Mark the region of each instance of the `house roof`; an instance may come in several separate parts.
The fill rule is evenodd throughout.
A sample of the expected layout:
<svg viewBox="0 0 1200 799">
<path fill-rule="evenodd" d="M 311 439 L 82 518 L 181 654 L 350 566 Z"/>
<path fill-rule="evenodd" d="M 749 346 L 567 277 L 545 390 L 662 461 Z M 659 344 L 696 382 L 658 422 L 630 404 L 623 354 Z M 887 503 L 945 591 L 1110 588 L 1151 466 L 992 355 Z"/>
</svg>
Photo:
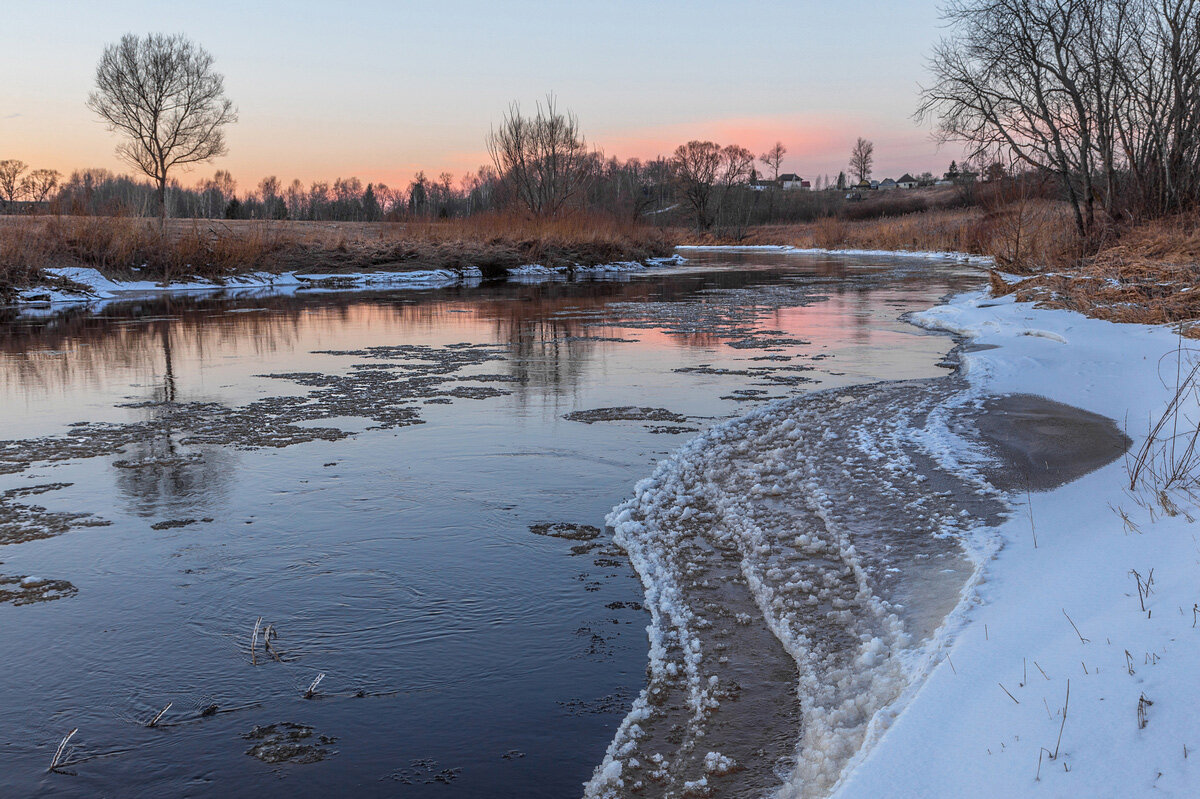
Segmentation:
<svg viewBox="0 0 1200 799">
<path fill-rule="evenodd" d="M 891 178 L 887 178 L 885 179 L 881 180 L 880 185 L 889 184 L 896 184 L 894 183 L 898 182 Z"/>
<path fill-rule="evenodd" d="M 913 183 L 918 182 L 911 174 L 906 173 L 896 182 L 902 183 L 911 182 Z"/>
<path fill-rule="evenodd" d="M 800 181 L 801 179 L 799 175 L 792 173 L 784 173 L 779 176 L 779 180 L 784 181 Z"/>
</svg>

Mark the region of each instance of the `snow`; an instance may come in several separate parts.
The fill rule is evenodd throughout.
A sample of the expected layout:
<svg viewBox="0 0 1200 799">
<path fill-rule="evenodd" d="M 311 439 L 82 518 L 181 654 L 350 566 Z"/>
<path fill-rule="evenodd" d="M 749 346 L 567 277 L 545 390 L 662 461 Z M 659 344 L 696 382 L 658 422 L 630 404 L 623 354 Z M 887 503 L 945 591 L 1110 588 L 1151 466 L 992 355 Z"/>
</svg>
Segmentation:
<svg viewBox="0 0 1200 799">
<path fill-rule="evenodd" d="M 150 280 L 113 281 L 94 268 L 65 267 L 44 269 L 47 274 L 68 279 L 86 288 L 82 293 L 42 287 L 27 289 L 18 293 L 17 305 L 45 307 L 63 304 L 83 304 L 100 308 L 109 301 L 141 295 L 203 292 L 239 296 L 256 296 L 388 288 L 393 289 L 432 289 L 455 285 L 475 285 L 483 278 L 480 268 L 444 269 L 347 273 L 308 273 L 297 271 L 280 273 L 258 272 L 235 276 L 223 282 L 200 279 L 163 284 Z M 546 267 L 535 263 L 507 270 L 510 277 L 524 281 L 561 277 L 571 274 L 615 274 L 683 264 L 684 260 L 679 254 L 666 257 L 588 266 Z M 26 307 L 23 312 L 29 315 L 38 315 L 38 310 Z"/>
<path fill-rule="evenodd" d="M 920 327 L 955 333 L 973 344 L 961 353 L 961 389 L 917 397 L 918 406 L 888 405 L 888 386 L 864 387 L 855 394 L 813 393 L 805 404 L 786 399 L 711 428 L 664 461 L 606 519 L 643 581 L 649 611 L 649 679 L 584 792 L 587 797 L 617 796 L 644 777 L 667 780 L 667 761 L 644 732 L 658 723 L 662 698 L 680 697 L 685 751 L 730 751 L 709 718 L 724 711 L 718 699 L 734 649 L 715 657 L 709 617 L 694 593 L 712 570 L 696 540 L 737 554 L 752 606 L 730 618 L 746 628 L 766 624 L 798 666 L 802 734 L 794 768 L 779 797 L 952 797 L 1196 795 L 1200 777 L 1192 772 L 1200 737 L 1195 711 L 1200 705 L 1200 544 L 1193 521 L 1200 513 L 1189 496 L 1129 487 L 1128 460 L 1119 459 L 1056 490 L 1001 495 L 982 477 L 991 457 L 957 431 L 953 420 L 988 396 L 1029 393 L 1108 417 L 1126 429 L 1136 453 L 1152 424 L 1173 399 L 1179 338 L 1168 326 L 1119 325 L 1067 311 L 1039 309 L 982 291 L 964 294 L 909 319 Z M 896 500 L 888 510 L 896 527 L 961 543 L 969 574 L 954 588 L 957 605 L 926 637 L 910 638 L 907 610 L 866 590 L 868 564 L 844 534 L 868 493 Z M 706 756 L 701 764 L 673 773 L 683 791 L 709 791 L 721 761 Z M 959 481 L 952 493 L 928 488 L 911 455 L 919 454 Z M 980 524 L 970 497 L 1002 498 L 1010 512 L 997 523 Z M 824 653 L 816 624 L 836 627 L 851 646 Z M 953 571 L 932 562 L 918 579 L 911 572 L 926 554 L 914 554 L 903 571 L 911 581 Z M 842 584 L 812 564 L 822 559 L 838 562 Z M 1200 422 L 1197 395 L 1188 396 L 1184 417 Z"/>
<path fill-rule="evenodd" d="M 865 257 L 911 258 L 929 260 L 950 260 L 982 266 L 992 266 L 995 260 L 988 256 L 950 251 L 891 250 L 863 249 L 799 248 L 788 245 L 679 245 L 676 250 L 703 252 L 764 252 L 806 255 L 831 255 Z"/>
<path fill-rule="evenodd" d="M 1200 556 L 1193 501 L 1175 494 L 1162 501 L 1148 489 L 1130 490 L 1126 462 L 1119 460 L 1056 490 L 1010 499 L 1014 512 L 998 530 L 976 533 L 977 574 L 931 647 L 929 674 L 876 716 L 876 731 L 843 774 L 835 797 L 952 797 L 1197 795 L 1200 778 L 1195 751 L 1200 745 L 1196 708 L 1200 706 L 1200 632 L 1193 609 L 1200 598 Z M 1174 394 L 1177 335 L 1167 327 L 1115 324 L 1060 310 L 1045 310 L 980 293 L 967 294 L 912 318 L 916 324 L 969 337 L 973 343 L 996 347 L 963 353 L 971 390 L 980 394 L 1032 393 L 1107 416 L 1126 426 L 1135 452 Z M 1142 608 L 1135 569 L 1144 583 L 1153 568 L 1153 587 Z M 1188 400 L 1187 417 L 1199 420 L 1194 396 Z"/>
</svg>

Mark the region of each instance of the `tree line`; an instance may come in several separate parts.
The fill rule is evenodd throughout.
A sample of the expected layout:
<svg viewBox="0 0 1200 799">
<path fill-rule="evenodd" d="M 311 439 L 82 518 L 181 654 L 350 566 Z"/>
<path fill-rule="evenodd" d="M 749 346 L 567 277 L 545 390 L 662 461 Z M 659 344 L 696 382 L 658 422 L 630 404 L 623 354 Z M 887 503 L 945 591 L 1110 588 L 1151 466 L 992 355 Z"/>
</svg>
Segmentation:
<svg viewBox="0 0 1200 799">
<path fill-rule="evenodd" d="M 458 178 L 444 172 L 433 178 L 420 171 L 406 186 L 392 187 L 351 177 L 305 184 L 269 176 L 239 193 L 236 179 L 225 169 L 191 186 L 183 186 L 178 173 L 228 153 L 224 129 L 237 121 L 237 111 L 224 91 L 224 81 L 208 51 L 181 35 L 126 35 L 103 51 L 86 105 L 119 139 L 116 153 L 143 177 L 134 178 L 100 169 L 78 170 L 65 179 L 52 169 L 32 170 L 18 160 L 0 161 L 0 201 L 4 212 L 23 210 L 78 214 L 130 214 L 204 218 L 374 221 L 467 216 L 474 213 L 516 208 L 533 217 L 551 217 L 574 211 L 600 212 L 633 220 L 666 220 L 661 214 L 689 215 L 698 230 L 744 227 L 751 223 L 774 220 L 777 207 L 786 222 L 817 214 L 818 202 L 776 198 L 768 189 L 778 184 L 786 148 L 781 142 L 759 156 L 739 145 L 696 140 L 679 145 L 671 155 L 648 160 L 608 157 L 588 144 L 573 113 L 561 109 L 551 94 L 528 115 L 514 102 L 485 139 L 492 163 Z M 852 153 L 850 171 L 861 180 L 871 174 L 874 145 L 860 137 Z M 760 180 L 759 164 L 772 176 L 771 181 Z M 845 189 L 847 177 L 841 173 L 835 187 Z M 815 187 L 834 187 L 827 175 Z"/>
<path fill-rule="evenodd" d="M 1196 0 L 953 0 L 943 9 L 949 32 L 930 57 L 932 83 L 924 89 L 919 115 L 937 119 L 942 139 L 965 143 L 978 160 L 1006 162 L 1055 177 L 1072 210 L 1078 235 L 1085 244 L 1095 246 L 1110 225 L 1194 210 L 1200 205 L 1200 2 Z"/>
</svg>

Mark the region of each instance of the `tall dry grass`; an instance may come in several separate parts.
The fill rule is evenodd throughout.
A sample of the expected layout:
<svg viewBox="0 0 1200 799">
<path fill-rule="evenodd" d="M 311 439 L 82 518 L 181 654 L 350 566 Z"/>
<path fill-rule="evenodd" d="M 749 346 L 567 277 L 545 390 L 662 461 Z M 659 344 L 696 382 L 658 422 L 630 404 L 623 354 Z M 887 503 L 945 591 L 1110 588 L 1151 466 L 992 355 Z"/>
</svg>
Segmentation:
<svg viewBox="0 0 1200 799">
<path fill-rule="evenodd" d="M 1028 271 L 1048 265 L 1062 266 L 1078 255 L 1069 215 L 1061 204 L 1042 200 L 1032 200 L 1020 203 L 1010 203 L 996 210 L 979 208 L 941 209 L 887 217 L 857 220 L 829 216 L 806 224 L 761 226 L 753 229 L 738 244 L 787 244 L 801 248 L 854 249 L 960 252 L 992 256 L 1005 268 L 1017 271 Z"/>
<path fill-rule="evenodd" d="M 1079 260 L 1071 268 L 1045 271 L 1012 284 L 995 286 L 998 293 L 1015 293 L 1019 299 L 1037 302 L 1043 306 L 1066 308 L 1113 321 L 1150 324 L 1183 323 L 1183 333 L 1194 338 L 1200 337 L 1200 264 L 1200 215 L 1191 213 L 1140 224 L 1110 233 L 1110 242 L 1093 255 Z"/>
<path fill-rule="evenodd" d="M 195 277 L 219 280 L 254 271 L 310 270 L 316 272 L 478 267 L 490 276 L 526 263 L 573 266 L 643 259 L 670 254 L 675 243 L 670 232 L 603 216 L 570 216 L 548 221 L 487 213 L 466 219 L 380 224 L 332 222 L 169 220 L 163 228 L 154 220 L 117 217 L 0 217 L 0 290 L 46 282 L 42 269 L 57 266 L 89 266 L 115 278 L 151 279 L 165 282 Z"/>
</svg>

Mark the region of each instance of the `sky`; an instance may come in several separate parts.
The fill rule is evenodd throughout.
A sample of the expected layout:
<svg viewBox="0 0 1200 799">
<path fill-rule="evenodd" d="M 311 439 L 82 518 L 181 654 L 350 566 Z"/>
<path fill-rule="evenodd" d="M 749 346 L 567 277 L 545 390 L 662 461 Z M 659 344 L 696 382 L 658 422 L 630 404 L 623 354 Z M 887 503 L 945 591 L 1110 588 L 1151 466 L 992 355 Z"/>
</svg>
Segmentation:
<svg viewBox="0 0 1200 799">
<path fill-rule="evenodd" d="M 913 121 L 927 51 L 941 34 L 936 0 L 724 2 L 669 0 L 595 3 L 459 0 L 412 2 L 236 2 L 170 3 L 133 0 L 12 2 L 5 2 L 0 33 L 0 155 L 66 173 L 85 166 L 131 171 L 115 157 L 116 138 L 84 106 L 102 50 L 126 33 L 184 33 L 212 53 L 240 119 L 227 132 L 229 154 L 178 176 L 187 185 L 225 168 L 247 189 L 267 174 L 307 182 L 352 176 L 400 187 L 418 171 L 460 175 L 488 162 L 485 138 L 514 100 L 528 111 L 550 91 L 577 116 L 588 142 L 610 156 L 652 158 L 694 138 L 764 151 L 780 140 L 789 149 L 782 168 L 809 178 L 844 170 L 858 135 L 875 142 L 877 178 L 929 171 L 940 174 L 959 153 L 934 143 L 929 125 Z"/>
</svg>

